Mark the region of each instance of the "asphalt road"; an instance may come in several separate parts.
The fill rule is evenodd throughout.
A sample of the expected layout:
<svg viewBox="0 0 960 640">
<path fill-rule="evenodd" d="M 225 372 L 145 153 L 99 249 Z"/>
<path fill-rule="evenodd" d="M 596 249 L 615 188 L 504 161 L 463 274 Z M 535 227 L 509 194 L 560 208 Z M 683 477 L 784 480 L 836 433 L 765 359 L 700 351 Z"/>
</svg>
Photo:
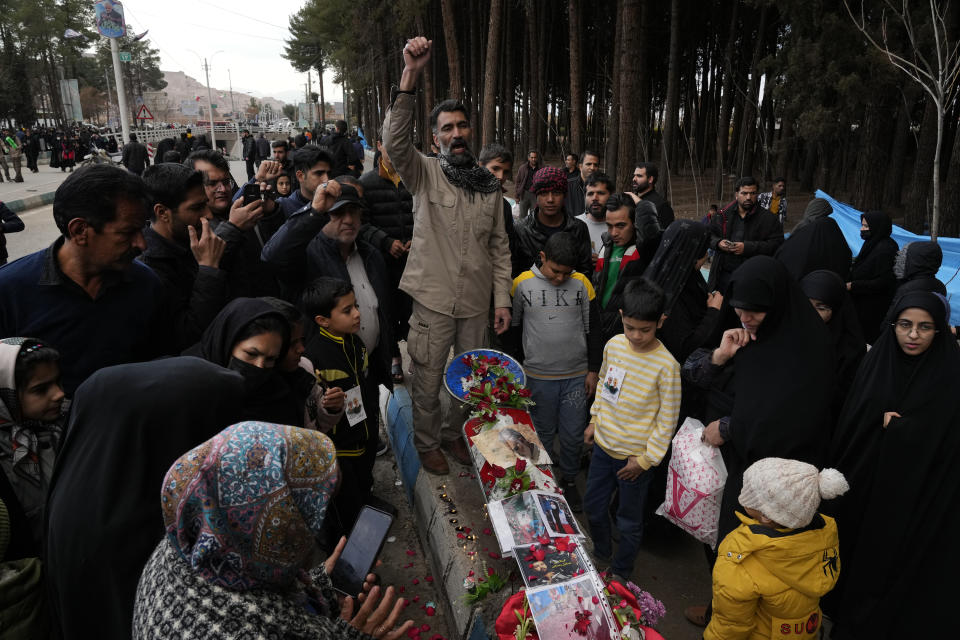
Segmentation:
<svg viewBox="0 0 960 640">
<path fill-rule="evenodd" d="M 52 204 L 40 208 L 34 209 L 18 214 L 26 228 L 21 232 L 6 234 L 7 246 L 10 262 L 25 255 L 35 252 L 46 247 L 59 237 L 60 233 L 55 224 L 52 211 Z"/>
</svg>

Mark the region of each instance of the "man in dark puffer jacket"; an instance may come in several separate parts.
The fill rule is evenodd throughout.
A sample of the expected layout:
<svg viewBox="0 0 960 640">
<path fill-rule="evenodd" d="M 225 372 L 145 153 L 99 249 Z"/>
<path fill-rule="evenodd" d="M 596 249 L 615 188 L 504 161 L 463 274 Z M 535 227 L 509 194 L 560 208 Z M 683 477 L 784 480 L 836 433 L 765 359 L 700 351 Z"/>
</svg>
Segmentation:
<svg viewBox="0 0 960 640">
<path fill-rule="evenodd" d="M 365 235 L 365 239 L 383 252 L 390 294 L 389 304 L 391 309 L 392 333 L 395 339 L 391 345 L 391 378 L 396 383 L 403 383 L 403 376 L 398 341 L 406 339 L 412 304 L 409 295 L 399 289 L 399 283 L 405 267 L 407 254 L 410 248 L 414 221 L 411 195 L 404 186 L 382 146 L 382 140 L 377 136 L 378 160 L 374 169 L 363 174 L 360 179 L 367 207 L 367 223 L 372 232 Z"/>
</svg>

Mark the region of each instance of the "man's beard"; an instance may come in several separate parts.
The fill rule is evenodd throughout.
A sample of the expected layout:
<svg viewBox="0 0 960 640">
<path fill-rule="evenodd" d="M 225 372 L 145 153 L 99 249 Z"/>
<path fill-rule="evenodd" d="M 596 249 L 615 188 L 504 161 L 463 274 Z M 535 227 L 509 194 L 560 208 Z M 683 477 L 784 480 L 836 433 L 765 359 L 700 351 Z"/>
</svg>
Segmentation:
<svg viewBox="0 0 960 640">
<path fill-rule="evenodd" d="M 589 210 L 592 216 L 596 219 L 601 220 L 605 220 L 606 206 L 604 205 L 599 205 L 596 207 L 593 205 L 589 205 Z"/>
<path fill-rule="evenodd" d="M 441 146 L 441 152 L 450 164 L 454 166 L 463 167 L 475 165 L 476 161 L 465 141 L 461 138 L 456 138 L 451 141 L 450 146 L 445 148 Z M 460 153 L 453 153 L 455 146 L 464 150 Z"/>
</svg>

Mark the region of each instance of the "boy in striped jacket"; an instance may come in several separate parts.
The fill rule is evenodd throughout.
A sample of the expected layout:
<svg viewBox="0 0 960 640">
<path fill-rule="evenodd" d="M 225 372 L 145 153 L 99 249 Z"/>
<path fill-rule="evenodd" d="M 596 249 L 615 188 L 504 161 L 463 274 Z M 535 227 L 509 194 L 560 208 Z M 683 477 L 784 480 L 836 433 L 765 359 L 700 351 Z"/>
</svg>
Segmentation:
<svg viewBox="0 0 960 640">
<path fill-rule="evenodd" d="M 594 546 L 594 555 L 601 564 L 608 564 L 613 574 L 624 584 L 630 578 L 642 537 L 644 505 L 652 475 L 651 469 L 661 462 L 669 445 L 678 419 L 681 392 L 680 366 L 655 335 L 663 320 L 664 293 L 648 280 L 642 278 L 629 282 L 624 292 L 621 315 L 625 332 L 610 339 L 604 348 L 596 397 L 591 409 L 591 421 L 584 434 L 585 443 L 594 444 L 583 505 L 590 525 Z M 611 540 L 611 525 L 608 509 L 614 489 L 619 489 L 619 504 L 616 516 L 616 525 L 620 535 L 619 547 L 614 555 Z"/>
</svg>

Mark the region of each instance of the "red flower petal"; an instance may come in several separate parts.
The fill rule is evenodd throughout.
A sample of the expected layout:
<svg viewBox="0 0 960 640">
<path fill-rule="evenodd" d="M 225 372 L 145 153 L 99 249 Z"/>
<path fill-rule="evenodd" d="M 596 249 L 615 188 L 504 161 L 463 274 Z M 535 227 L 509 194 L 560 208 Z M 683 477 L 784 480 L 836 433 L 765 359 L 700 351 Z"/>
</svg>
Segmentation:
<svg viewBox="0 0 960 640">
<path fill-rule="evenodd" d="M 413 550 L 410 549 L 406 550 L 406 554 L 409 556 L 415 556 L 416 554 L 417 553 Z"/>
<path fill-rule="evenodd" d="M 599 599 L 598 596 L 592 596 L 592 603 L 595 605 L 599 603 Z"/>
<path fill-rule="evenodd" d="M 472 570 L 470 570 L 468 574 L 468 576 L 474 576 L 474 571 Z"/>
<path fill-rule="evenodd" d="M 430 606 L 427 606 L 425 610 L 427 615 L 430 616 L 434 616 L 435 614 L 435 608 Z"/>
<path fill-rule="evenodd" d="M 482 532 L 486 535 L 492 535 L 492 530 L 489 528 L 484 528 Z"/>
<path fill-rule="evenodd" d="M 501 558 L 500 554 L 494 552 L 490 552 L 488 553 L 489 557 L 490 557 L 494 559 L 499 559 Z"/>
<path fill-rule="evenodd" d="M 426 632 L 430 630 L 430 626 L 427 624 L 425 623 L 420 626 L 421 633 L 422 632 Z"/>
<path fill-rule="evenodd" d="M 495 573 L 493 568 L 492 567 L 488 567 L 487 570 L 487 575 L 489 576 L 493 576 L 494 574 Z"/>
<path fill-rule="evenodd" d="M 412 581 L 413 586 L 414 585 L 418 585 L 420 581 L 419 580 L 418 578 L 414 578 Z"/>
</svg>

